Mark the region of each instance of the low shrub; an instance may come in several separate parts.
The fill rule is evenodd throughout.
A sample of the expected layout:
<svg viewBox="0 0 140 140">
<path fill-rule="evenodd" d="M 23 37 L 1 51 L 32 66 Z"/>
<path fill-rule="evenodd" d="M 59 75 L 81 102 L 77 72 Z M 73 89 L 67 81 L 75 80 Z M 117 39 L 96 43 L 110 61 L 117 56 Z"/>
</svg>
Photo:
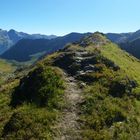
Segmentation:
<svg viewBox="0 0 140 140">
<path fill-rule="evenodd" d="M 25 102 L 32 103 L 34 103 L 39 106 L 43 106 L 47 105 L 54 106 L 58 106 L 56 105 L 58 101 L 58 100 L 63 93 L 63 81 L 61 77 L 62 77 L 54 68 L 50 67 L 46 67 L 42 65 L 39 65 L 25 77 L 21 80 L 19 85 L 15 90 L 12 96 L 11 105 L 15 107 L 16 106 L 21 104 Z M 54 101 L 55 100 L 57 101 Z"/>
<path fill-rule="evenodd" d="M 25 108 L 23 109 L 19 109 L 15 112 L 13 114 L 10 119 L 6 124 L 4 128 L 3 133 L 1 138 L 6 139 L 21 139 L 25 140 L 34 139 L 52 139 L 51 128 L 51 127 L 56 119 L 57 117 L 57 113 L 53 111 L 47 111 L 46 109 L 40 108 L 28 107 L 25 105 L 21 108 Z"/>
</svg>

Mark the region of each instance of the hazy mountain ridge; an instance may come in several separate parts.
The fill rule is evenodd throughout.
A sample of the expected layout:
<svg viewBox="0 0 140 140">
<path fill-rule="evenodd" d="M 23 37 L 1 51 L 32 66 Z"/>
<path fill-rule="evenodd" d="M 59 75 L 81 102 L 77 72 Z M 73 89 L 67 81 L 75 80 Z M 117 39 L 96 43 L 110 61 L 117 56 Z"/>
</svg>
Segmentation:
<svg viewBox="0 0 140 140">
<path fill-rule="evenodd" d="M 1 54 L 7 50 L 12 46 L 16 44 L 19 40 L 24 39 L 52 39 L 57 37 L 53 35 L 47 36 L 48 35 L 34 34 L 29 34 L 21 32 L 18 32 L 12 29 L 8 31 L 0 29 L 0 54 Z"/>
<path fill-rule="evenodd" d="M 123 33 L 108 33 L 106 34 L 107 38 L 111 40 L 113 42 L 120 44 L 120 43 L 131 42 L 139 38 L 140 38 L 140 30 L 135 31 L 137 32 Z"/>
<path fill-rule="evenodd" d="M 79 33 L 72 33 L 62 37 L 58 37 L 50 40 L 46 39 L 25 39 L 21 40 L 18 42 L 8 50 L 4 53 L 1 56 L 1 58 L 12 60 L 14 60 L 22 62 L 31 60 L 31 56 L 36 54 L 39 53 L 48 54 L 56 51 L 60 49 L 63 49 L 64 47 L 67 43 L 71 43 L 79 41 L 84 37 L 89 35 L 90 33 L 81 34 Z"/>
<path fill-rule="evenodd" d="M 137 31 L 132 33 L 130 33 L 114 34 L 110 33 L 106 35 L 110 40 L 118 44 L 120 47 L 134 56 L 140 59 L 140 30 Z"/>
<path fill-rule="evenodd" d="M 47 39 L 45 39 L 49 37 L 47 36 L 38 34 L 32 35 L 27 34 L 22 32 L 17 32 L 13 30 L 10 30 L 8 33 L 8 37 L 6 31 L 1 30 L 1 34 L 3 34 L 3 38 L 1 38 L 3 44 L 5 44 L 3 47 L 1 44 L 1 50 L 4 51 L 6 47 L 7 48 L 10 48 L 2 54 L 1 57 L 5 59 L 11 60 L 15 60 L 21 62 L 29 61 L 32 60 L 33 55 L 36 61 L 39 57 L 45 55 L 43 54 L 48 54 L 52 52 L 56 51 L 63 48 L 67 43 L 72 43 L 76 41 L 78 41 L 87 35 L 89 35 L 92 33 L 83 34 L 77 33 L 73 33 L 60 37 L 52 36 Z M 139 44 L 140 34 L 140 30 L 137 30 L 139 31 L 128 33 L 119 33 L 121 34 L 114 33 L 110 33 L 106 34 L 107 38 L 116 43 L 123 49 L 135 56 L 135 57 L 140 58 L 139 52 L 139 48 L 140 42 Z M 13 42 L 17 42 L 16 44 L 12 46 Z M 28 38 L 26 39 L 21 39 L 23 38 Z"/>
</svg>

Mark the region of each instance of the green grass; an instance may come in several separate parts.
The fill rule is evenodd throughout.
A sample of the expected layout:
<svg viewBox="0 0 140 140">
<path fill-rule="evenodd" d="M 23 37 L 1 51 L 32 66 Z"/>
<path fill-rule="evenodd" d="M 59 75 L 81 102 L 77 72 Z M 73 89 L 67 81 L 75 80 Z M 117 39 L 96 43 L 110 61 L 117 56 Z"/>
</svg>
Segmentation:
<svg viewBox="0 0 140 140">
<path fill-rule="evenodd" d="M 44 56 L 46 52 L 41 52 L 31 55 L 30 56 L 31 59 L 29 61 L 21 62 L 15 62 L 17 65 L 26 66 L 26 67 L 30 66 L 39 60 L 39 58 L 43 56 L 43 54 Z"/>
<path fill-rule="evenodd" d="M 12 65 L 14 64 L 10 62 L 3 59 L 0 59 L 0 83 L 1 85 L 9 78 L 13 76 L 13 72 L 15 71 L 17 67 L 14 65 Z"/>
<path fill-rule="evenodd" d="M 32 68 L 31 67 L 29 75 L 21 79 L 21 83 L 19 79 L 14 79 L 8 80 L 8 77 L 14 72 L 15 68 L 22 66 L 24 64 L 13 62 L 8 62 L 4 60 L 0 60 L 0 69 L 1 73 L 0 82 L 1 86 L 0 87 L 0 138 L 9 139 L 46 139 L 51 140 L 56 131 L 53 131 L 53 127 L 55 124 L 58 118 L 61 114 L 61 109 L 64 107 L 65 103 L 63 99 L 64 89 L 64 84 L 62 72 L 59 68 L 55 67 L 46 67 L 45 62 L 40 62 Z M 19 106 L 14 107 L 10 104 L 13 100 L 13 94 L 18 90 L 17 95 L 14 101 L 20 101 L 23 102 L 17 105 Z M 16 74 L 18 75 L 22 75 L 23 71 L 22 71 Z M 36 58 L 41 54 L 36 54 L 38 55 L 32 57 Z M 26 85 L 22 88 L 23 83 Z M 28 63 L 23 66 L 30 64 Z M 24 94 L 27 92 L 29 94 Z"/>
<path fill-rule="evenodd" d="M 9 120 L 4 127 L 4 130 L 2 134 L 4 139 L 41 139 L 52 140 L 53 135 L 54 135 L 52 127 L 55 123 L 55 121 L 58 117 L 60 115 L 58 111 L 56 110 L 49 110 L 47 107 L 43 108 L 39 108 L 32 104 L 24 104 L 24 105 L 20 107 L 13 111 L 13 113 Z"/>
<path fill-rule="evenodd" d="M 62 72 L 59 68 L 55 67 L 48 67 L 43 64 L 44 63 L 39 62 L 30 72 L 29 74 L 22 79 L 13 92 L 11 97 L 9 96 L 3 95 L 3 96 L 0 100 L 0 108 L 2 105 L 3 109 L 0 111 L 1 115 L 2 114 L 2 118 L 4 119 L 3 122 L 0 122 L 0 130 L 1 138 L 8 139 L 43 139 L 52 140 L 52 137 L 57 133 L 54 129 L 56 128 L 53 128 L 58 118 L 60 117 L 62 108 L 66 105 L 65 104 L 63 97 L 64 97 L 64 81 L 63 77 Z M 4 111 L 3 115 L 2 113 L 1 111 Z M 9 89 L 7 88 L 5 84 L 5 88 Z M 10 85 L 12 86 L 10 87 L 16 87 L 14 86 Z M 12 91 L 10 89 L 9 93 Z M 3 105 L 6 108 L 4 109 Z M 10 104 L 11 106 L 8 105 Z"/>
<path fill-rule="evenodd" d="M 133 96 L 133 92 L 131 82 L 130 83 L 131 78 L 129 79 L 128 80 L 129 74 L 127 78 L 122 71 L 123 70 L 119 70 L 115 71 L 109 67 L 104 66 L 104 69 L 101 71 L 90 73 L 90 78 L 94 77 L 93 78 L 94 80 L 89 84 L 85 88 L 83 93 L 84 101 L 80 106 L 81 113 L 80 116 L 80 122 L 83 124 L 81 128 L 81 133 L 83 140 L 117 140 L 131 140 L 138 139 L 140 134 L 140 124 L 139 120 L 140 116 L 139 105 L 140 107 L 140 102 Z M 95 77 L 96 74 L 96 79 Z M 101 77 L 99 76 L 102 75 Z"/>
<path fill-rule="evenodd" d="M 2 133 L 2 132 L 5 125 L 9 120 L 14 110 L 10 108 L 12 107 L 9 106 L 11 100 L 11 96 L 13 89 L 17 86 L 19 82 L 18 80 L 14 80 L 13 82 L 4 84 L 2 86 L 0 89 L 0 138 Z"/>
<path fill-rule="evenodd" d="M 0 92 L 0 134 L 2 134 L 3 128 L 9 119 L 12 113 L 12 111 L 10 107 L 9 108 L 10 99 L 10 95 L 9 94 Z"/>
<path fill-rule="evenodd" d="M 85 88 L 83 94 L 84 98 L 84 102 L 80 105 L 82 112 L 80 115 L 80 122 L 83 124 L 81 128 L 82 129 L 81 134 L 84 140 L 113 140 L 132 140 L 139 139 L 140 135 L 140 110 L 139 112 L 140 102 L 138 96 L 134 96 L 136 91 L 139 96 L 140 88 L 140 61 L 119 48 L 118 46 L 110 42 L 105 45 L 100 45 L 100 47 L 95 44 L 91 44 L 85 49 L 91 53 L 96 51 L 100 53 L 102 57 L 107 58 L 107 62 L 111 61 L 115 64 L 121 68 L 116 71 L 106 65 L 108 63 L 105 63 L 106 67 L 101 71 L 90 73 L 90 75 L 86 75 L 88 79 L 93 77 L 93 80 Z M 132 88 L 131 81 L 135 80 L 138 84 L 138 88 Z M 100 61 L 98 62 L 102 63 L 104 62 Z"/>
<path fill-rule="evenodd" d="M 14 66 L 11 66 L 13 65 L 5 60 L 1 59 L 0 60 L 0 72 L 4 72 L 7 73 L 12 72 L 16 69 L 15 68 Z"/>
<path fill-rule="evenodd" d="M 99 50 L 104 57 L 110 60 L 120 67 L 121 71 L 122 71 L 123 75 L 127 75 L 128 76 L 137 82 L 138 85 L 136 89 L 135 90 L 136 93 L 139 93 L 140 91 L 140 60 L 139 60 L 125 51 L 121 49 L 120 48 L 119 46 L 113 43 L 109 42 L 107 42 L 106 45 L 102 45 L 99 47 L 94 44 L 91 44 L 85 49 L 90 52 L 94 52 L 95 50 Z"/>
<path fill-rule="evenodd" d="M 22 68 L 31 66 L 32 65 L 36 62 L 37 62 L 37 60 L 44 54 L 41 53 L 39 53 L 37 54 L 29 56 L 32 58 L 28 61 L 23 62 L 19 62 L 14 60 L 8 60 L 9 63 L 13 65 L 12 66 L 16 67 L 17 68 L 23 67 Z"/>
<path fill-rule="evenodd" d="M 111 60 L 121 68 L 124 72 L 124 74 L 129 75 L 127 76 L 131 77 L 137 81 L 140 86 L 140 61 L 126 52 L 120 49 L 117 45 L 111 43 L 107 45 L 106 45 L 101 48 L 101 52 L 103 56 Z"/>
</svg>

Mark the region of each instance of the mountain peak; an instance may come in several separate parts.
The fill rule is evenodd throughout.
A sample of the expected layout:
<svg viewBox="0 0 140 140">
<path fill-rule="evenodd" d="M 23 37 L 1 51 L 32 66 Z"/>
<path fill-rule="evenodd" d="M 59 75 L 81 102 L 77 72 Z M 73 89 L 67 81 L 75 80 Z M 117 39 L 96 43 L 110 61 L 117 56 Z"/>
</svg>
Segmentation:
<svg viewBox="0 0 140 140">
<path fill-rule="evenodd" d="M 85 47 L 90 45 L 93 44 L 97 46 L 102 45 L 104 45 L 110 42 L 103 33 L 97 32 L 96 32 L 92 34 L 91 35 L 86 37 L 81 41 L 80 45 L 84 46 Z"/>
<path fill-rule="evenodd" d="M 7 32 L 12 33 L 14 33 L 17 32 L 13 29 L 11 29 Z"/>
</svg>

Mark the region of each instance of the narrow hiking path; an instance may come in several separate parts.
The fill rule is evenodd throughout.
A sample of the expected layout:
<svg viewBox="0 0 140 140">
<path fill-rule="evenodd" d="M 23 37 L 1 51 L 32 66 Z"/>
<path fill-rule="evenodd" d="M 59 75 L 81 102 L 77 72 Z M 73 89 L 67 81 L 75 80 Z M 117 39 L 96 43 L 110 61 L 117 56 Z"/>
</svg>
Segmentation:
<svg viewBox="0 0 140 140">
<path fill-rule="evenodd" d="M 66 79 L 67 83 L 68 83 L 67 88 L 65 92 L 65 100 L 66 104 L 67 104 L 65 109 L 64 109 L 62 113 L 63 113 L 62 117 L 59 122 L 57 127 L 59 131 L 59 135 L 56 139 L 55 137 L 54 140 L 79 140 L 81 139 L 79 135 L 80 128 L 80 124 L 78 122 L 79 117 L 78 114 L 79 112 L 78 105 L 82 100 L 82 94 L 81 96 L 82 91 L 78 86 L 76 80 L 72 77 L 68 77 L 67 75 Z"/>
</svg>

